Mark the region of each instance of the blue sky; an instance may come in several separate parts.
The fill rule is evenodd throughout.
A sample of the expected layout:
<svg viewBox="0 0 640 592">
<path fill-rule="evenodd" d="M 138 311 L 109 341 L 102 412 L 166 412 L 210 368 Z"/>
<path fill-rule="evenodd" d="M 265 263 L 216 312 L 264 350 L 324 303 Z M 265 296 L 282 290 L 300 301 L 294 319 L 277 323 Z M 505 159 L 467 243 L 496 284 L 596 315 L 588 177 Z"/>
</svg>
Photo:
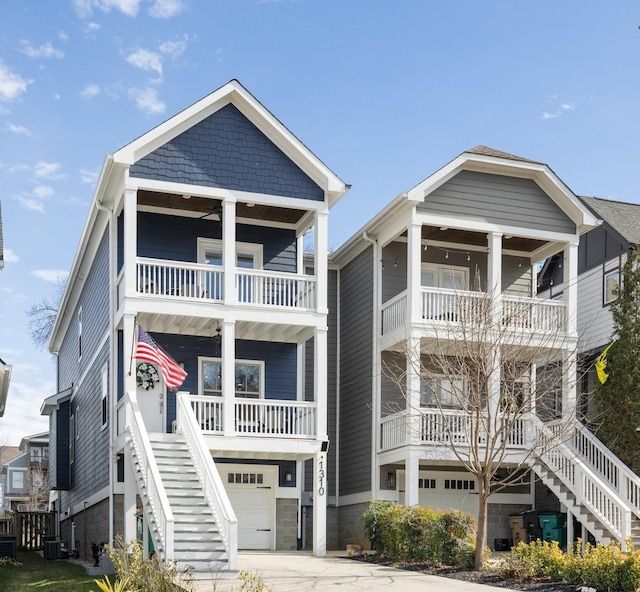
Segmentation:
<svg viewBox="0 0 640 592">
<path fill-rule="evenodd" d="M 640 202 L 640 29 L 640 4 L 630 1 L 539 0 L 535 1 L 314 0 L 3 0 L 0 24 L 0 186 L 6 263 L 0 274 L 0 358 L 14 367 L 6 414 L 0 421 L 0 444 L 18 444 L 21 437 L 47 429 L 47 420 L 38 414 L 42 400 L 56 391 L 55 366 L 49 354 L 32 347 L 25 310 L 54 291 L 56 280 L 70 268 L 104 157 L 231 79 L 237 78 L 280 120 L 352 188 L 330 215 L 330 246 L 336 248 L 397 194 L 410 188 L 468 148 L 481 144 L 547 163 L 576 193 Z"/>
</svg>

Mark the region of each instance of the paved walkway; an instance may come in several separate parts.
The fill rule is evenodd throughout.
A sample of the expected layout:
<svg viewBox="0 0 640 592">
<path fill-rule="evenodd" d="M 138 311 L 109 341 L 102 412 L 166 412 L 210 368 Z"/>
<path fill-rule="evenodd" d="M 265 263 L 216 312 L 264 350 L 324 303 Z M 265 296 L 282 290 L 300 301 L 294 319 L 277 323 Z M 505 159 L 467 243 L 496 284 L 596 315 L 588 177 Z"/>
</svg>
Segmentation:
<svg viewBox="0 0 640 592">
<path fill-rule="evenodd" d="M 333 554 L 320 558 L 305 552 L 240 552 L 239 557 L 239 570 L 258 571 L 274 592 L 301 592 L 305 591 L 326 592 L 425 592 L 505 592 L 505 589 L 477 584 L 365 563 L 347 559 L 337 554 Z M 228 592 L 240 590 L 240 582 L 236 579 L 216 581 L 217 587 L 209 580 L 198 581 L 195 589 L 199 592 Z"/>
</svg>

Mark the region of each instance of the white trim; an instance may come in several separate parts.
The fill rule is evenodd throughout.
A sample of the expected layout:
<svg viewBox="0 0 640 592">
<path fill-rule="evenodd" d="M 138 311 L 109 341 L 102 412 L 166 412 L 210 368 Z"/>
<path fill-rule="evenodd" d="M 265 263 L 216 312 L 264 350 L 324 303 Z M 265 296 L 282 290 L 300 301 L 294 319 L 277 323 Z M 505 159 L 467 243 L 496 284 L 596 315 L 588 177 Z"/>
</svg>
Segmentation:
<svg viewBox="0 0 640 592">
<path fill-rule="evenodd" d="M 615 268 L 610 270 L 603 273 L 603 305 L 606 306 L 616 301 L 617 299 L 616 295 L 611 294 L 611 298 L 607 300 L 607 292 L 608 294 L 607 285 L 607 278 L 613 275 L 617 275 L 617 280 L 616 285 L 619 287 L 621 283 L 621 268 Z"/>
<path fill-rule="evenodd" d="M 238 256 L 245 255 L 251 255 L 254 261 L 254 265 L 253 269 L 263 269 L 263 245 L 259 243 L 235 242 L 236 268 Z M 214 239 L 199 237 L 197 239 L 197 251 L 198 263 L 207 263 L 204 259 L 204 252 L 208 249 L 220 251 L 221 259 L 223 256 L 223 241 L 220 239 Z"/>
</svg>

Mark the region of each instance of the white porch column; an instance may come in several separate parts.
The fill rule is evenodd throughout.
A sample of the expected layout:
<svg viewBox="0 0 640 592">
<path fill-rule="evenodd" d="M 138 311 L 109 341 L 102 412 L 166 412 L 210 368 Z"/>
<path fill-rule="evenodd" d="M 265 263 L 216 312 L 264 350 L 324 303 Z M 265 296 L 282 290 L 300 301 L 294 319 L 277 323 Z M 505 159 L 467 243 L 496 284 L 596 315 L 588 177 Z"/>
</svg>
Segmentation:
<svg viewBox="0 0 640 592">
<path fill-rule="evenodd" d="M 413 324 L 419 324 L 422 322 L 421 305 L 421 242 L 421 225 L 418 223 L 413 223 L 408 226 L 407 231 L 408 238 L 407 247 L 407 286 L 408 308 L 407 313 L 409 322 Z"/>
<path fill-rule="evenodd" d="M 319 313 L 328 314 L 327 292 L 328 276 L 328 211 L 320 211 L 316 213 L 315 234 L 315 264 L 316 288 L 317 310 Z"/>
<path fill-rule="evenodd" d="M 137 339 L 136 330 L 136 317 L 131 314 L 125 314 L 123 318 L 123 354 L 122 358 L 124 366 L 123 372 L 124 380 L 123 388 L 125 393 L 131 393 L 135 396 L 137 387 L 135 375 L 136 371 L 136 361 L 134 358 L 134 345 Z M 121 431 L 125 426 L 120 426 Z"/>
<path fill-rule="evenodd" d="M 564 288 L 563 292 L 567 310 L 567 324 L 566 329 L 568 337 L 577 337 L 577 293 L 578 261 L 578 246 L 577 241 L 566 246 L 564 250 L 563 282 Z M 564 420 L 573 419 L 576 415 L 577 391 L 577 357 L 576 346 L 570 344 L 563 355 L 562 406 L 562 416 Z"/>
<path fill-rule="evenodd" d="M 234 436 L 235 432 L 235 322 L 231 321 L 224 321 L 222 328 L 222 338 L 221 351 L 222 361 L 221 365 L 222 371 L 223 416 L 223 427 L 224 435 L 229 437 Z"/>
<path fill-rule="evenodd" d="M 132 459 L 128 453 L 124 463 L 124 494 L 123 498 L 124 510 L 124 527 L 123 540 L 128 541 L 135 540 L 137 535 L 136 528 L 136 494 L 137 492 L 136 477 L 132 464 Z"/>
<path fill-rule="evenodd" d="M 414 451 L 410 451 L 408 456 L 405 461 L 405 505 L 410 506 L 419 505 L 419 490 L 418 486 L 419 472 L 419 454 Z"/>
<path fill-rule="evenodd" d="M 563 298 L 566 304 L 567 314 L 567 325 L 566 329 L 569 336 L 575 336 L 577 333 L 577 289 L 578 267 L 578 243 L 567 245 L 564 250 L 563 285 Z"/>
<path fill-rule="evenodd" d="M 125 189 L 124 194 L 124 267 L 124 275 L 125 297 L 134 297 L 137 290 L 137 269 L 136 265 L 137 249 L 137 190 L 133 189 Z"/>
<path fill-rule="evenodd" d="M 313 511 L 313 554 L 317 556 L 322 556 L 326 555 L 326 520 L 327 490 L 328 492 L 327 479 L 326 452 L 320 452 L 315 455 L 313 463 L 314 472 Z"/>
<path fill-rule="evenodd" d="M 419 427 L 420 405 L 421 377 L 420 338 L 412 336 L 407 339 L 406 366 L 406 407 L 408 415 L 407 421 L 408 439 L 410 444 L 419 445 L 420 441 Z"/>
<path fill-rule="evenodd" d="M 315 331 L 314 356 L 314 371 L 315 395 L 317 422 L 317 439 L 323 441 L 328 440 L 327 417 L 327 368 L 328 364 L 327 349 L 327 328 L 317 328 Z"/>
<path fill-rule="evenodd" d="M 487 291 L 490 307 L 488 322 L 500 332 L 502 313 L 502 241 L 503 235 L 499 233 L 488 233 L 487 285 Z M 497 413 L 499 407 L 501 374 L 501 362 L 500 351 L 498 347 L 492 347 L 489 352 L 490 359 L 486 362 L 489 370 L 488 385 L 489 406 L 493 413 Z"/>
<path fill-rule="evenodd" d="M 223 261 L 224 277 L 223 282 L 224 290 L 224 303 L 229 306 L 237 303 L 236 276 L 236 203 L 234 199 L 230 198 L 225 198 L 222 205 L 222 214 L 221 218 L 222 226 L 223 252 Z"/>
</svg>

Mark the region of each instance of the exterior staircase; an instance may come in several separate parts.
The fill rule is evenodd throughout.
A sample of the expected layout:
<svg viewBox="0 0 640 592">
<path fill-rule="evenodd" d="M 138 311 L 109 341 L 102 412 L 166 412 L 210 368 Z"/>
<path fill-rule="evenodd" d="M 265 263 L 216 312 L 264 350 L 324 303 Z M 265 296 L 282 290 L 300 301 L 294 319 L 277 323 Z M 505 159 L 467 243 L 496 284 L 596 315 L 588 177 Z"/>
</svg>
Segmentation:
<svg viewBox="0 0 640 592">
<path fill-rule="evenodd" d="M 129 398 L 126 415 L 128 420 L 125 430 L 125 440 L 143 508 L 145 523 L 157 554 L 162 559 L 176 562 L 179 568 L 191 567 L 195 578 L 201 577 L 210 578 L 213 573 L 220 575 L 237 570 L 237 521 L 222 482 L 201 434 L 189 402 L 178 401 L 178 416 L 182 421 L 182 428 L 173 434 L 147 432 L 136 399 Z"/>
<path fill-rule="evenodd" d="M 567 434 L 562 435 L 562 442 L 558 442 L 535 459 L 532 468 L 542 481 L 558 498 L 567 509 L 594 537 L 598 543 L 606 544 L 616 539 L 625 548 L 629 540 L 636 548 L 640 548 L 640 479 L 582 424 L 576 421 Z M 547 429 L 538 424 L 538 429 Z"/>
<path fill-rule="evenodd" d="M 174 519 L 174 560 L 181 566 L 191 566 L 195 573 L 212 574 L 226 569 L 227 555 L 218 526 L 206 499 L 184 438 L 176 434 L 150 434 L 150 440 L 156 461 Z"/>
</svg>

